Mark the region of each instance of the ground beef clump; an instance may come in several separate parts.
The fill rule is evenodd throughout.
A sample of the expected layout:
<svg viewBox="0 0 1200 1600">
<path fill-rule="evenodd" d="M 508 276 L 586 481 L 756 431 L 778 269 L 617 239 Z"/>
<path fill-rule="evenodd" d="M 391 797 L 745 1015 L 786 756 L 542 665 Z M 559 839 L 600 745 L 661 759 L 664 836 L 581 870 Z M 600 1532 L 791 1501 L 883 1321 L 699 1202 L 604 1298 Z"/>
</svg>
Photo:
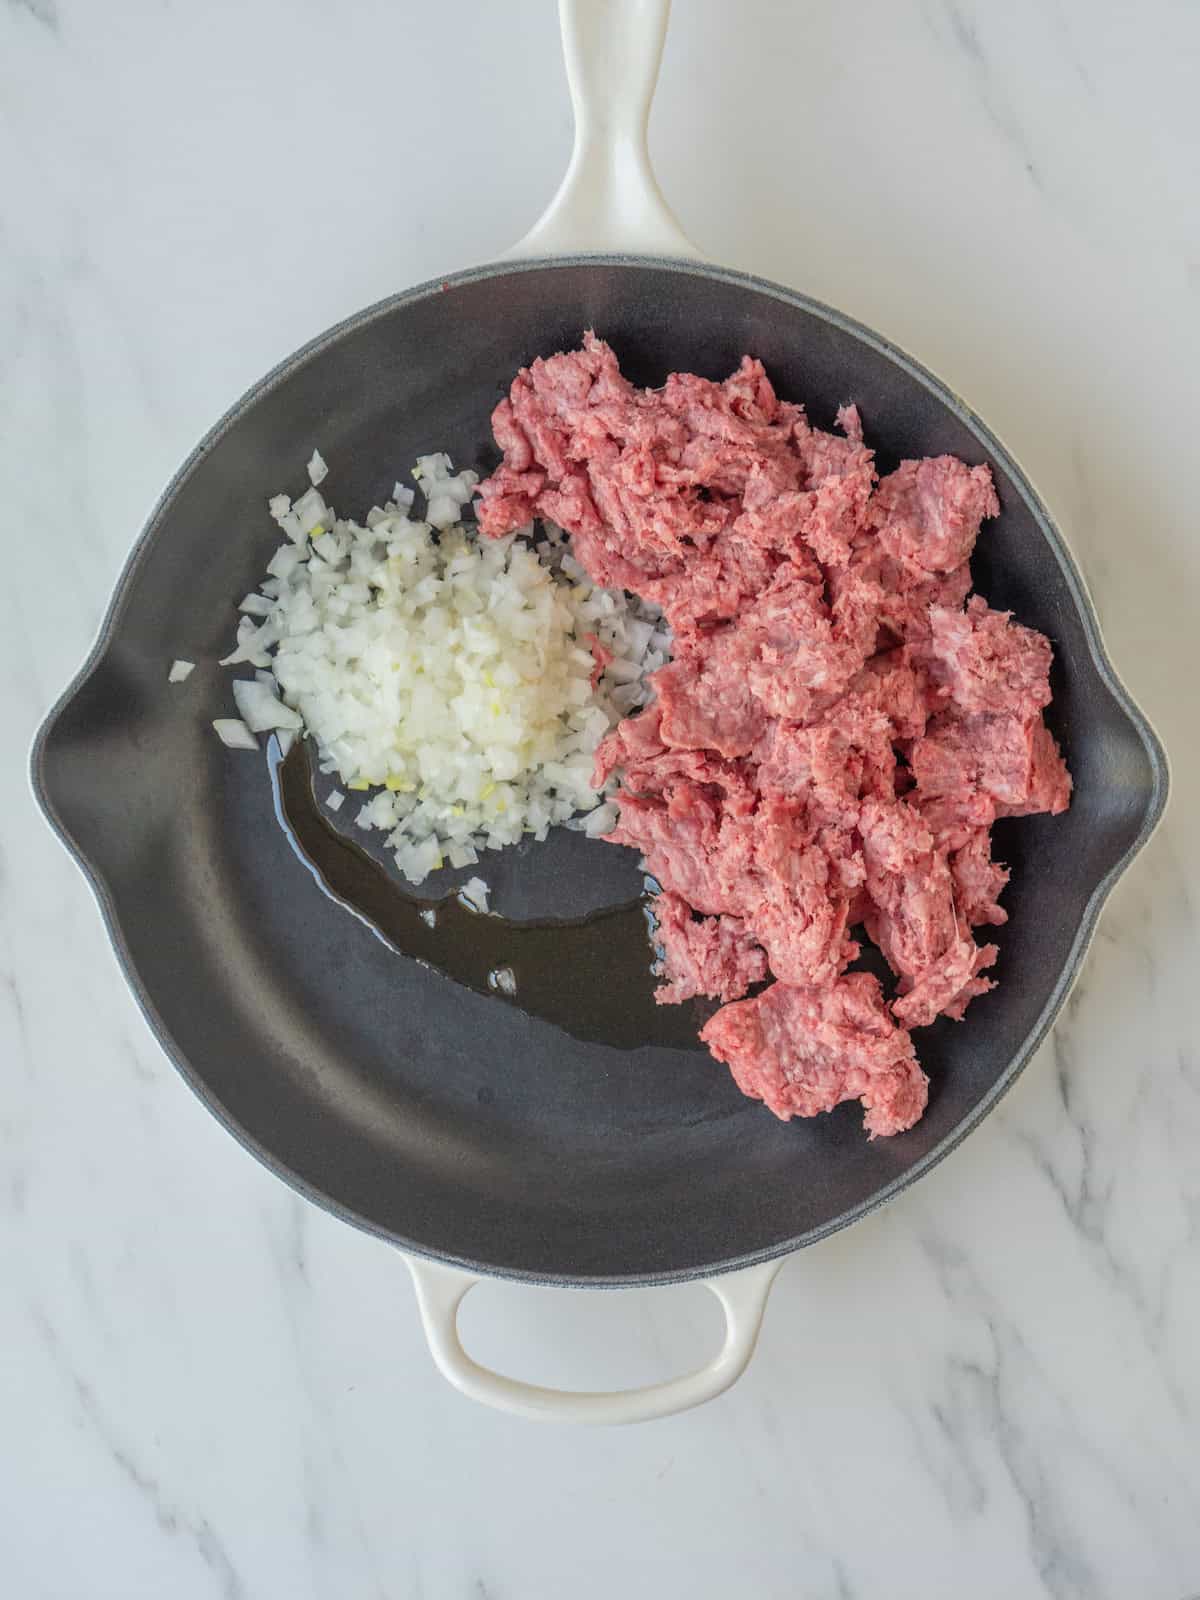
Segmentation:
<svg viewBox="0 0 1200 1600">
<path fill-rule="evenodd" d="M 632 387 L 607 344 L 588 333 L 580 349 L 523 368 L 492 418 L 504 462 L 480 488 L 481 530 L 498 537 L 546 516 L 570 532 L 574 553 L 596 583 L 626 589 L 660 606 L 675 633 L 673 659 L 654 676 L 655 703 L 617 727 L 598 751 L 597 783 L 619 773 L 619 820 L 609 839 L 639 851 L 656 883 L 664 1004 L 704 994 L 724 1002 L 701 1035 L 743 1089 L 781 1117 L 812 1116 L 857 1098 L 871 1137 L 907 1130 L 923 1113 L 928 1091 L 909 1030 L 964 1011 L 992 987 L 996 945 L 976 942 L 974 928 L 1002 924 L 1006 869 L 991 859 L 990 828 L 997 817 L 1066 810 L 1072 782 L 1042 713 L 1049 702 L 1050 641 L 971 594 L 970 559 L 982 522 L 1000 512 L 989 469 L 947 456 L 907 462 L 879 479 L 854 405 L 841 408 L 835 433 L 813 428 L 799 405 L 779 400 L 761 364 L 748 356 L 724 383 L 680 372 L 655 391 Z M 873 975 L 847 969 L 861 951 L 860 932 L 877 944 L 898 981 L 890 1004 Z"/>
</svg>

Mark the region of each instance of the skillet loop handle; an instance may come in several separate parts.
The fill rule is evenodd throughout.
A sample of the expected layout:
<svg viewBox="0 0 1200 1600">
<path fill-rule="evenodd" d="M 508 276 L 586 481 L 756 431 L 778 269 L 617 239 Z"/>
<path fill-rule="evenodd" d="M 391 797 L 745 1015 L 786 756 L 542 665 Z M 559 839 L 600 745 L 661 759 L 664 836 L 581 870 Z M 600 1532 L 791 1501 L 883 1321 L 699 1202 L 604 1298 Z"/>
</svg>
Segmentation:
<svg viewBox="0 0 1200 1600">
<path fill-rule="evenodd" d="M 508 254 L 510 258 L 603 252 L 698 258 L 699 253 L 683 232 L 663 198 L 651 168 L 647 146 L 647 126 L 670 10 L 670 0 L 559 0 L 564 57 L 575 118 L 574 146 L 569 168 L 552 202 L 534 227 Z"/>
<path fill-rule="evenodd" d="M 630 1390 L 609 1392 L 560 1391 L 533 1385 L 499 1374 L 475 1362 L 462 1347 L 457 1328 L 458 1311 L 464 1297 L 481 1278 L 465 1271 L 409 1256 L 405 1258 L 411 1271 L 428 1344 L 435 1363 L 447 1380 L 468 1397 L 502 1411 L 534 1420 L 609 1425 L 646 1421 L 680 1412 L 709 1401 L 728 1389 L 746 1369 L 755 1348 L 770 1290 L 782 1263 L 776 1260 L 703 1281 L 721 1303 L 726 1321 L 724 1342 L 713 1360 L 694 1372 L 662 1383 Z"/>
</svg>

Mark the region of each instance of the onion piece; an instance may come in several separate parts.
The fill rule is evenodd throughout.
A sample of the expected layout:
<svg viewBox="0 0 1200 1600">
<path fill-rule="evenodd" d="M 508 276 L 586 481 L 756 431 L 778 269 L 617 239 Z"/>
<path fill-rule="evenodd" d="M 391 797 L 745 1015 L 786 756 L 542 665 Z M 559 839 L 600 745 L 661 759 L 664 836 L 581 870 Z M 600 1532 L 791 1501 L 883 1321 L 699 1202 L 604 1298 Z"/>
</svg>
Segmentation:
<svg viewBox="0 0 1200 1600">
<path fill-rule="evenodd" d="M 461 887 L 458 894 L 459 901 L 468 909 L 479 914 L 486 914 L 489 910 L 489 888 L 485 881 L 477 877 L 471 877 Z"/>
<path fill-rule="evenodd" d="M 245 724 L 254 733 L 283 729 L 298 731 L 304 726 L 301 714 L 281 702 L 271 689 L 256 680 L 236 680 L 232 686 L 234 700 Z"/>
<path fill-rule="evenodd" d="M 214 719 L 212 725 L 223 744 L 232 749 L 243 749 L 256 750 L 260 747 L 254 735 L 242 720 L 234 718 Z"/>
<path fill-rule="evenodd" d="M 595 838 L 611 832 L 616 825 L 618 818 L 617 806 L 610 801 L 595 808 L 584 820 L 582 830 L 589 838 Z"/>
</svg>

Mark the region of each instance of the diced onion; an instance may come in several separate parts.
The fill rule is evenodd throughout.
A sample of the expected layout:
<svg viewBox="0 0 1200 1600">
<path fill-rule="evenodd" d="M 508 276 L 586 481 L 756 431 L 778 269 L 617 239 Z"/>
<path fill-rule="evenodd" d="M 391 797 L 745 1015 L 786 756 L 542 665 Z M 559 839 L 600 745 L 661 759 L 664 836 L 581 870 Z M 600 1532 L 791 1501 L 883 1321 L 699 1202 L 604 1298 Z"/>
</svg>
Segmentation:
<svg viewBox="0 0 1200 1600">
<path fill-rule="evenodd" d="M 254 735 L 242 720 L 234 718 L 214 719 L 212 725 L 223 744 L 232 749 L 243 749 L 258 750 L 258 742 Z"/>
<path fill-rule="evenodd" d="M 234 699 L 243 721 L 251 732 L 256 733 L 280 729 L 300 730 L 304 725 L 300 714 L 280 701 L 272 690 L 256 680 L 236 680 L 232 686 Z"/>
<path fill-rule="evenodd" d="M 341 784 L 326 803 L 336 813 L 348 790 L 363 795 L 353 820 L 362 830 L 382 832 L 401 872 L 415 884 L 440 867 L 472 867 L 481 854 L 567 824 L 594 836 L 610 831 L 617 817 L 591 783 L 597 744 L 618 721 L 652 697 L 645 671 L 665 633 L 659 610 L 633 597 L 595 587 L 571 555 L 563 530 L 546 522 L 500 540 L 483 539 L 461 521 L 478 479 L 472 471 L 455 472 L 445 452 L 422 455 L 414 470 L 425 503 L 421 516 L 412 490 L 398 482 L 387 504 L 370 508 L 363 525 L 340 519 L 318 490 L 326 466 L 317 451 L 308 464 L 312 485 L 295 501 L 277 494 L 268 506 L 287 539 L 270 557 L 263 583 L 241 601 L 236 646 L 223 663 L 257 669 L 233 685 L 241 732 L 225 742 L 255 749 L 254 733 L 275 732 L 282 748 L 304 730 L 313 738 L 317 765 Z M 476 878 L 464 890 L 465 901 L 486 912 L 487 887 Z"/>
<path fill-rule="evenodd" d="M 458 897 L 467 908 L 481 914 L 486 914 L 489 909 L 489 889 L 485 881 L 477 877 L 472 877 L 461 886 Z"/>
</svg>

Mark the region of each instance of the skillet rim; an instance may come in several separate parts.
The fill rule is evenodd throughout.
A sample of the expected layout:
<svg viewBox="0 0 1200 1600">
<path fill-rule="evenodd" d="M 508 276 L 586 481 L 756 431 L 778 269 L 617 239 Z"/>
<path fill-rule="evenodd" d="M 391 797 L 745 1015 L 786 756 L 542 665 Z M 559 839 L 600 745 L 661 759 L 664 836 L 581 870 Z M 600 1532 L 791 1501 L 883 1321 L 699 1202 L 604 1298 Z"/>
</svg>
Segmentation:
<svg viewBox="0 0 1200 1600">
<path fill-rule="evenodd" d="M 971 1134 L 1010 1089 L 1044 1040 L 1077 981 L 1108 895 L 1161 823 L 1170 792 L 1169 762 L 1163 742 L 1118 675 L 1104 645 L 1098 615 L 1076 559 L 1030 479 L 1011 452 L 965 401 L 906 351 L 857 320 L 801 292 L 751 273 L 675 258 L 614 253 L 587 253 L 487 263 L 440 276 L 375 302 L 345 318 L 295 350 L 245 391 L 199 440 L 160 493 L 124 563 L 87 658 L 41 722 L 31 749 L 29 775 L 33 796 L 51 828 L 81 870 L 95 900 L 125 981 L 161 1048 L 203 1105 L 248 1152 L 298 1194 L 336 1217 L 413 1255 L 481 1275 L 549 1286 L 587 1288 L 645 1287 L 706 1279 L 790 1255 L 860 1220 L 924 1176 Z M 101 664 L 116 638 L 132 581 L 177 496 L 209 451 L 263 398 L 301 366 L 343 338 L 409 304 L 456 287 L 529 272 L 590 266 L 652 268 L 694 276 L 765 294 L 817 317 L 874 349 L 924 387 L 978 438 L 988 452 L 999 460 L 1056 559 L 1079 618 L 1094 668 L 1143 746 L 1151 779 L 1140 825 L 1131 844 L 1092 888 L 1063 967 L 1033 1027 L 981 1100 L 934 1147 L 871 1196 L 823 1224 L 789 1240 L 705 1265 L 660 1272 L 580 1277 L 515 1270 L 437 1252 L 348 1207 L 308 1181 L 245 1130 L 214 1096 L 203 1075 L 177 1047 L 141 978 L 125 940 L 115 897 L 100 866 L 75 840 L 55 804 L 45 773 L 47 750 L 61 716 Z"/>
</svg>

